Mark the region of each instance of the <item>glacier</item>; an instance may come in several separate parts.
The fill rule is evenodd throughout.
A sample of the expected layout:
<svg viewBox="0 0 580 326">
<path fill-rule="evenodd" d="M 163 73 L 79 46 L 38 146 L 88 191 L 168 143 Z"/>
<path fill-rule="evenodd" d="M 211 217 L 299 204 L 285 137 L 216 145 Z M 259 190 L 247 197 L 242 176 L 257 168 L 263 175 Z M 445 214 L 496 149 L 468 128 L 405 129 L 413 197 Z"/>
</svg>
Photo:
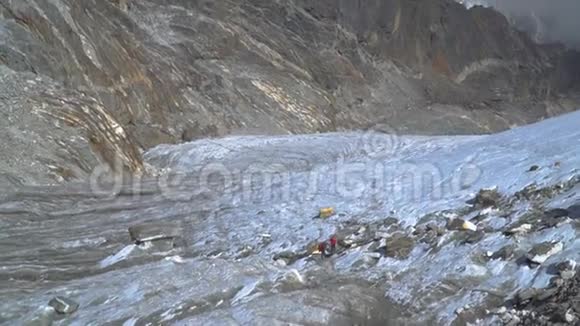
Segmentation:
<svg viewBox="0 0 580 326">
<path fill-rule="evenodd" d="M 86 182 L 59 186 L 4 188 L 0 200 L 0 284 L 0 322 L 9 324 L 40 323 L 48 318 L 56 324 L 84 325 L 97 323 L 215 325 L 350 323 L 359 319 L 397 324 L 451 324 L 463 308 L 489 305 L 494 296 L 508 297 L 523 288 L 548 286 L 547 264 L 570 259 L 579 260 L 576 221 L 569 221 L 513 239 L 501 233 L 538 204 L 543 209 L 567 207 L 578 202 L 580 113 L 572 113 L 497 134 L 477 136 L 421 136 L 386 134 L 372 131 L 303 135 L 263 136 L 236 136 L 201 140 L 178 145 L 162 145 L 145 152 L 145 160 L 156 175 L 118 187 L 114 193 L 95 192 Z M 425 221 L 439 223 L 455 217 L 474 219 L 488 228 L 481 240 L 472 244 L 452 241 L 457 232 L 445 232 L 435 250 L 418 240 L 407 257 L 368 258 L 373 241 L 346 250 L 328 259 L 315 259 L 305 254 L 285 263 L 272 259 L 282 253 L 300 254 L 307 247 L 353 226 L 360 231 L 390 218 L 396 219 L 396 232 L 409 236 Z M 126 229 L 133 224 L 153 222 L 175 222 L 185 230 L 185 246 L 166 252 L 132 244 Z M 546 265 L 534 268 L 509 260 L 474 260 L 512 243 L 523 253 L 545 240 L 562 242 L 564 250 L 548 258 Z M 560 184 L 568 185 L 537 200 L 514 199 L 507 215 L 494 208 L 463 210 L 481 189 L 495 189 L 507 199 L 534 185 L 538 190 Z M 45 305 L 53 295 L 67 295 L 80 303 L 79 311 L 71 316 L 47 316 Z M 328 219 L 312 219 L 321 207 L 333 207 L 338 214 Z M 491 317 L 484 321 L 491 324 L 496 321 Z"/>
</svg>

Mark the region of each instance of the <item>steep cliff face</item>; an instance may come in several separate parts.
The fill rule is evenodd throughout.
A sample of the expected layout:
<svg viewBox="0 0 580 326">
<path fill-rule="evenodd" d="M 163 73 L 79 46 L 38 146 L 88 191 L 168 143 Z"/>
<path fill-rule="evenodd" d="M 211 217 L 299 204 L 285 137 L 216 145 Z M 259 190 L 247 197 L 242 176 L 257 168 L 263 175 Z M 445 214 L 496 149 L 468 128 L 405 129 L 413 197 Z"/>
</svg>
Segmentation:
<svg viewBox="0 0 580 326">
<path fill-rule="evenodd" d="M 545 47 L 533 44 L 526 35 L 511 29 L 506 19 L 495 11 L 478 7 L 468 10 L 453 1 L 358 0 L 230 1 L 145 0 L 141 1 L 65 0 L 0 0 L 0 79 L 0 111 L 7 117 L 0 122 L 2 171 L 13 182 L 46 182 L 86 176 L 99 162 L 137 172 L 144 172 L 140 151 L 156 145 L 235 133 L 300 133 L 367 128 L 383 123 L 398 131 L 417 133 L 464 133 L 497 131 L 570 110 L 576 102 L 574 88 L 579 83 L 578 55 L 555 46 Z"/>
<path fill-rule="evenodd" d="M 543 43 L 562 42 L 571 48 L 580 49 L 580 36 L 577 31 L 580 27 L 580 22 L 576 14 L 580 11 L 580 3 L 575 0 L 561 0 L 556 3 L 548 1 L 537 0 L 459 0 L 457 1 L 463 3 L 469 7 L 475 5 L 482 5 L 492 7 L 506 16 L 512 25 L 518 29 L 527 32 L 533 40 L 539 43 Z"/>
</svg>

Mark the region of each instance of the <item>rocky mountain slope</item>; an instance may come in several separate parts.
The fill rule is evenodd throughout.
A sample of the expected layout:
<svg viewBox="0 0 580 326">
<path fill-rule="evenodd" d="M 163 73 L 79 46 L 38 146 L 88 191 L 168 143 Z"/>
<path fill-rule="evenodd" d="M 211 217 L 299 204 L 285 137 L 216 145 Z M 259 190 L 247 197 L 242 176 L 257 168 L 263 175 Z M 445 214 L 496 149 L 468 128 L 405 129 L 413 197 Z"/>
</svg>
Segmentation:
<svg viewBox="0 0 580 326">
<path fill-rule="evenodd" d="M 86 177 L 100 163 L 138 173 L 145 172 L 141 152 L 156 145 L 231 134 L 284 134 L 374 128 L 405 133 L 445 134 L 493 132 L 572 110 L 578 102 L 579 55 L 558 46 L 537 46 L 525 35 L 512 29 L 505 18 L 492 10 L 476 7 L 468 10 L 454 1 L 358 0 L 227 1 L 146 0 L 140 1 L 0 0 L 0 110 L 5 118 L 0 120 L 0 170 L 6 183 L 47 183 Z"/>
<path fill-rule="evenodd" d="M 526 32 L 531 36 L 533 40 L 539 43 L 547 43 L 560 42 L 565 44 L 571 48 L 580 49 L 580 37 L 577 32 L 580 24 L 577 18 L 577 13 L 580 9 L 580 3 L 574 0 L 561 0 L 555 5 L 549 1 L 537 0 L 510 0 L 506 1 L 498 0 L 458 0 L 467 6 L 478 5 L 490 6 L 504 14 L 512 24 L 518 29 Z"/>
</svg>

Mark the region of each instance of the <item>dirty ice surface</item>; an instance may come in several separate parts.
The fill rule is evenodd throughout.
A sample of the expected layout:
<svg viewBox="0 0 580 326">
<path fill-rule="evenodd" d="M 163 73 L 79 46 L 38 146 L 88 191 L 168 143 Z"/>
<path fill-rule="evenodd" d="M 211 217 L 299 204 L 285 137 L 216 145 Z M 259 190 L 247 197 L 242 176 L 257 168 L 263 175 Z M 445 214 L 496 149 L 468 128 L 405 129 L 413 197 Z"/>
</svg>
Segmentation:
<svg viewBox="0 0 580 326">
<path fill-rule="evenodd" d="M 539 188 L 566 181 L 577 175 L 580 164 L 580 113 L 574 113 L 494 135 L 450 137 L 396 136 L 377 133 L 342 133 L 290 136 L 249 136 L 202 140 L 180 145 L 163 145 L 149 151 L 144 157 L 160 174 L 136 186 L 123 186 L 118 196 L 103 196 L 80 184 L 7 190 L 0 201 L 0 321 L 9 324 L 54 319 L 54 323 L 79 325 L 108 323 L 143 324 L 266 324 L 356 322 L 356 318 L 379 321 L 450 324 L 459 308 L 481 304 L 488 296 L 487 291 L 508 296 L 521 287 L 545 287 L 549 279 L 543 266 L 535 269 L 499 259 L 477 264 L 471 258 L 479 253 L 494 252 L 514 240 L 501 234 L 501 228 L 515 221 L 486 212 L 489 224 L 498 228 L 473 245 L 446 241 L 450 234 L 441 237 L 442 246 L 435 252 L 418 242 L 407 259 L 383 257 L 367 267 L 356 262 L 367 259 L 364 245 L 322 262 L 303 257 L 286 266 L 272 259 L 281 252 L 301 252 L 311 241 L 323 241 L 349 223 L 367 224 L 391 217 L 399 219 L 403 232 L 412 233 L 412 227 L 428 213 L 459 209 L 481 189 L 495 187 L 507 197 L 535 182 Z M 175 222 L 183 228 L 186 246 L 165 251 L 131 243 L 126 228 L 140 222 Z M 568 259 L 580 259 L 576 230 L 571 224 L 564 224 L 525 236 L 517 244 L 523 252 L 543 241 L 560 241 L 565 246 L 562 252 L 549 258 L 546 263 Z M 81 304 L 79 310 L 70 316 L 49 315 L 44 306 L 55 295 L 65 296 Z M 553 207 L 567 207 L 578 200 L 575 187 L 544 204 Z M 312 219 L 321 207 L 333 206 L 338 214 L 328 219 Z M 401 306 L 401 311 L 388 311 L 385 306 Z M 528 207 L 524 202 L 519 208 L 523 213 Z M 539 166 L 534 172 L 528 172 L 533 165 Z"/>
</svg>

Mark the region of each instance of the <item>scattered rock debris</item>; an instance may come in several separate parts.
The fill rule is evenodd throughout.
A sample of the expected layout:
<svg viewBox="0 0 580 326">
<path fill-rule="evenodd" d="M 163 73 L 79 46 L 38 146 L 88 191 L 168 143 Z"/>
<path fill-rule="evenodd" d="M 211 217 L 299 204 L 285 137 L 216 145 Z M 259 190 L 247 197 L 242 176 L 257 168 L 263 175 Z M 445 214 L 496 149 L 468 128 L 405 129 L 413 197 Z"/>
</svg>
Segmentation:
<svg viewBox="0 0 580 326">
<path fill-rule="evenodd" d="M 571 189 L 579 183 L 580 183 L 580 175 L 576 175 L 565 182 L 555 184 L 547 187 L 543 187 L 539 188 L 535 183 L 530 184 L 520 191 L 516 192 L 513 197 L 517 200 L 539 201 L 543 199 L 547 199 L 552 198 L 557 195 Z"/>
<path fill-rule="evenodd" d="M 484 265 L 494 260 L 502 260 L 509 264 L 526 264 L 533 268 L 543 265 L 552 257 L 564 250 L 564 243 L 556 241 L 546 242 L 533 245 L 529 250 L 519 247 L 519 243 L 528 236 L 547 228 L 553 228 L 580 215 L 580 205 L 563 208 L 546 209 L 537 199 L 551 198 L 576 184 L 579 179 L 546 188 L 538 188 L 532 185 L 512 196 L 503 196 L 495 189 L 482 189 L 470 203 L 470 207 L 432 213 L 422 217 L 414 227 L 404 226 L 395 218 L 390 217 L 384 220 L 367 223 L 361 223 L 355 219 L 339 223 L 335 235 L 327 239 L 313 241 L 301 252 L 279 254 L 274 258 L 282 266 L 289 265 L 302 258 L 306 258 L 314 255 L 316 261 L 339 259 L 346 253 L 357 248 L 365 248 L 352 267 L 358 270 L 370 268 L 384 257 L 403 260 L 409 257 L 418 244 L 427 244 L 432 250 L 427 253 L 436 254 L 439 248 L 455 240 L 459 246 L 478 243 L 491 234 L 513 237 L 510 243 L 495 251 L 480 251 L 476 254 L 472 253 L 473 261 L 479 265 Z M 542 325 L 573 324 L 580 321 L 578 311 L 575 307 L 580 305 L 575 301 L 564 304 L 564 308 L 560 309 L 553 303 L 567 295 L 564 288 L 578 278 L 575 261 L 565 261 L 545 267 L 542 271 L 551 270 L 554 276 L 546 289 L 530 288 L 519 291 L 513 298 L 498 309 L 490 311 L 478 306 L 471 307 L 466 306 L 456 311 L 457 319 L 476 323 L 486 315 L 492 315 L 506 325 Z M 507 292 L 482 291 L 492 295 L 495 307 L 505 300 Z M 530 200 L 529 210 L 522 215 L 516 215 L 518 201 Z M 497 222 L 503 219 L 507 221 L 503 224 Z"/>
<path fill-rule="evenodd" d="M 560 276 L 556 276 L 554 281 L 550 282 L 550 287 L 543 289 L 525 289 L 519 292 L 513 300 L 506 302 L 510 307 L 505 311 L 501 317 L 502 322 L 506 325 L 520 326 L 521 325 L 539 326 L 566 325 L 578 325 L 580 321 L 580 276 L 577 272 L 576 262 L 572 261 L 563 262 L 555 264 L 553 268 L 562 268 L 565 275 L 566 271 L 573 272 L 574 276 L 570 278 L 565 279 Z"/>
</svg>

